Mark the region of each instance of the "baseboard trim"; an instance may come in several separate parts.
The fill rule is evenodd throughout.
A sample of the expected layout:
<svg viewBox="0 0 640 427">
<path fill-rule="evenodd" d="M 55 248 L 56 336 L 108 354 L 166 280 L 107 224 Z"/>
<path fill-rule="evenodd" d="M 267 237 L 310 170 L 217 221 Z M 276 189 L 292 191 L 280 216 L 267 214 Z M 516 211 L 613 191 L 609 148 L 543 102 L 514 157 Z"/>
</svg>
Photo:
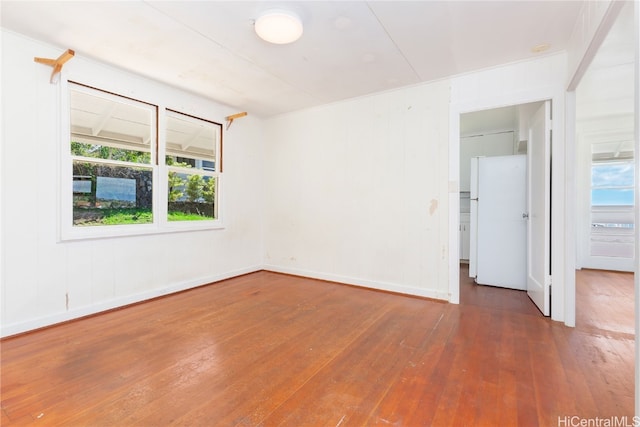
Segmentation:
<svg viewBox="0 0 640 427">
<path fill-rule="evenodd" d="M 365 288 L 378 290 L 395 293 L 446 301 L 450 301 L 448 292 L 441 292 L 431 289 L 418 288 L 405 286 L 387 282 L 373 281 L 346 276 L 330 274 L 307 270 L 284 267 L 266 264 L 262 268 L 267 271 L 292 275 L 316 279 Z"/>
<path fill-rule="evenodd" d="M 120 298 L 116 298 L 93 305 L 78 308 L 67 311 L 22 322 L 18 322 L 2 326 L 0 330 L 0 338 L 4 338 L 72 321 L 117 309 L 121 309 L 128 306 L 157 298 L 192 289 L 235 277 L 263 270 L 263 265 L 255 266 L 231 271 L 224 273 L 181 282 L 164 288 L 152 290 Z"/>
<path fill-rule="evenodd" d="M 100 303 L 26 321 L 5 325 L 0 328 L 0 338 L 4 338 L 41 329 L 110 311 L 124 308 L 131 305 L 140 303 L 228 279 L 264 270 L 274 272 L 333 282 L 353 286 L 444 301 L 449 301 L 449 293 L 434 290 L 405 286 L 386 282 L 366 280 L 352 277 L 278 266 L 266 264 L 231 271 L 221 274 L 185 281 L 163 288 L 109 300 Z"/>
</svg>

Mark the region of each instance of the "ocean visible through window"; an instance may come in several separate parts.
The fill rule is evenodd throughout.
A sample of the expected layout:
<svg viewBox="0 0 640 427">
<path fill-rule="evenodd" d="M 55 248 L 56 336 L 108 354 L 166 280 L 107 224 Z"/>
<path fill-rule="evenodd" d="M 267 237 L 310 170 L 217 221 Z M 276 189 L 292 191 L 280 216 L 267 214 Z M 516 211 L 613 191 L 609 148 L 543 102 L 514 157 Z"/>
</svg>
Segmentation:
<svg viewBox="0 0 640 427">
<path fill-rule="evenodd" d="M 632 162 L 621 162 L 619 163 L 595 163 L 592 165 L 591 184 L 591 202 L 592 206 L 634 206 L 634 167 Z"/>
</svg>

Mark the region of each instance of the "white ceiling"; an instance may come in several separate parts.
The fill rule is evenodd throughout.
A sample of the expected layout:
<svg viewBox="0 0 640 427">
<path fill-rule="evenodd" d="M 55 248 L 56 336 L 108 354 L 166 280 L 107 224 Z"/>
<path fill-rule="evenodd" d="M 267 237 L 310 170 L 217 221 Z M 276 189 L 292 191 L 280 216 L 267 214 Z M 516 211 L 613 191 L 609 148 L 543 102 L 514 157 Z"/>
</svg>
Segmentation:
<svg viewBox="0 0 640 427">
<path fill-rule="evenodd" d="M 614 24 L 605 38 L 579 84 L 576 93 L 576 103 L 577 133 L 583 142 L 590 144 L 595 158 L 628 158 L 633 155 L 634 109 L 634 66 L 635 62 L 634 39 L 634 23 L 633 2 L 627 2 L 620 12 Z M 460 125 L 461 135 L 474 135 L 510 129 L 518 129 L 519 124 L 518 109 L 515 105 L 501 108 L 462 114 Z"/>
<path fill-rule="evenodd" d="M 576 131 L 580 142 L 590 144 L 594 159 L 632 158 L 634 150 L 634 71 L 635 60 L 634 41 L 634 22 L 633 3 L 629 2 L 624 6 L 614 24 L 598 50 L 576 91 Z"/>
<path fill-rule="evenodd" d="M 0 1 L 1 26 L 65 49 L 129 70 L 263 117 L 418 83 L 541 55 L 532 51 L 532 47 L 545 43 L 551 44 L 547 54 L 565 49 L 583 2 L 579 1 L 518 1 L 125 1 L 86 2 L 28 1 Z M 253 23 L 260 13 L 274 7 L 290 9 L 300 15 L 305 26 L 301 40 L 289 45 L 271 45 L 259 39 L 253 31 Z"/>
</svg>

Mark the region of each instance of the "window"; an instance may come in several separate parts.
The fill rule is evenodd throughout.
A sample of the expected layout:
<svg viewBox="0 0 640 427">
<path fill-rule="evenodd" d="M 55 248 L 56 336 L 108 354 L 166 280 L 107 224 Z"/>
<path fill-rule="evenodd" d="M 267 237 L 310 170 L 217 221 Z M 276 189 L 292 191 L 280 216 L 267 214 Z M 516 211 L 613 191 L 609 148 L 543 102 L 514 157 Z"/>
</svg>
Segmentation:
<svg viewBox="0 0 640 427">
<path fill-rule="evenodd" d="M 219 206 L 221 125 L 213 122 L 139 101 L 69 82 L 70 139 L 64 169 L 72 171 L 70 175 L 64 174 L 65 186 L 63 216 L 63 237 L 75 238 L 134 234 L 219 226 Z M 164 125 L 163 140 L 158 140 L 157 129 L 159 123 Z"/>
<path fill-rule="evenodd" d="M 609 161 L 593 162 L 591 170 L 591 223 L 590 256 L 629 258 L 634 258 L 634 168 L 633 160 L 621 160 L 619 161 Z"/>
<path fill-rule="evenodd" d="M 212 220 L 217 218 L 216 188 L 218 183 L 217 158 L 220 125 L 172 111 L 167 111 L 167 128 L 165 161 L 167 166 L 167 183 L 168 221 L 203 220 Z"/>
<path fill-rule="evenodd" d="M 127 99 L 114 96 L 74 85 L 70 92 L 70 115 L 71 131 L 70 146 L 73 176 L 73 209 L 72 224 L 79 227 L 121 224 L 141 224 L 153 222 L 153 169 L 152 160 L 155 148 L 156 107 Z"/>
<path fill-rule="evenodd" d="M 592 163 L 591 186 L 592 206 L 634 206 L 634 167 L 632 159 L 631 161 Z"/>
</svg>

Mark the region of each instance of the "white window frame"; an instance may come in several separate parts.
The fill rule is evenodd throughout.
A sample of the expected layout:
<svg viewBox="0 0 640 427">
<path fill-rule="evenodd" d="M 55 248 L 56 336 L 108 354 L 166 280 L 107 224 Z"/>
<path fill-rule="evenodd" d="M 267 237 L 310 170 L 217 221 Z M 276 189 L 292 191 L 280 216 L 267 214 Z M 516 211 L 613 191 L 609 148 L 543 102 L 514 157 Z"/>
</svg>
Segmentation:
<svg viewBox="0 0 640 427">
<path fill-rule="evenodd" d="M 217 136 L 214 149 L 215 155 L 215 171 L 210 171 L 203 169 L 188 169 L 180 167 L 166 165 L 166 138 L 163 137 L 160 145 L 162 148 L 162 153 L 159 157 L 160 169 L 160 175 L 162 182 L 162 191 L 163 197 L 161 209 L 161 223 L 164 229 L 172 231 L 205 229 L 221 227 L 221 218 L 222 210 L 220 206 L 222 184 L 221 161 L 222 135 L 222 125 L 216 122 L 184 113 L 171 109 L 165 108 L 163 118 L 179 115 L 182 119 L 207 122 L 218 126 Z M 168 173 L 172 171 L 189 175 L 194 174 L 213 177 L 216 179 L 216 196 L 214 200 L 216 216 L 215 220 L 185 221 L 168 221 Z M 166 129 L 165 125 L 162 129 Z"/>
<path fill-rule="evenodd" d="M 223 229 L 223 195 L 224 179 L 220 167 L 222 160 L 222 124 L 206 118 L 200 118 L 151 100 L 139 100 L 115 93 L 107 89 L 95 88 L 89 85 L 64 79 L 61 83 L 61 111 L 60 118 L 61 142 L 59 146 L 59 212 L 59 241 L 81 240 L 192 231 Z M 153 222 L 148 224 L 105 225 L 95 226 L 73 226 L 73 177 L 72 164 L 74 159 L 81 159 L 71 154 L 70 143 L 71 128 L 70 123 L 70 91 L 73 89 L 116 99 L 120 102 L 131 103 L 137 106 L 144 105 L 155 111 L 153 115 L 154 122 L 151 128 L 151 163 L 149 167 L 152 171 L 153 187 L 152 204 Z M 216 219 L 195 221 L 168 221 L 168 188 L 167 175 L 169 168 L 165 163 L 165 139 L 166 115 L 168 111 L 193 117 L 219 126 L 215 150 L 215 158 L 216 172 L 200 170 L 194 173 L 216 177 Z M 94 163 L 106 163 L 122 166 L 146 167 L 146 164 L 131 163 L 91 158 L 81 158 Z"/>
<path fill-rule="evenodd" d="M 594 223 L 599 222 L 594 220 L 595 215 L 606 215 L 610 217 L 625 218 L 633 222 L 634 205 L 625 206 L 621 205 L 612 207 L 597 205 L 593 206 L 592 196 L 592 189 L 633 189 L 634 185 L 626 186 L 592 186 L 592 171 L 594 165 L 617 164 L 634 164 L 632 159 L 605 159 L 601 160 L 591 160 L 589 167 L 589 183 L 588 187 L 589 213 L 589 231 L 587 237 L 587 245 L 584 258 L 582 263 L 585 268 L 592 268 L 625 271 L 633 271 L 637 256 L 634 252 L 631 257 L 616 255 L 614 250 L 610 255 L 597 255 L 592 252 L 594 244 L 615 245 L 634 245 L 634 228 L 616 227 L 618 220 L 614 220 L 612 224 L 601 224 L 601 228 L 594 227 Z"/>
</svg>

